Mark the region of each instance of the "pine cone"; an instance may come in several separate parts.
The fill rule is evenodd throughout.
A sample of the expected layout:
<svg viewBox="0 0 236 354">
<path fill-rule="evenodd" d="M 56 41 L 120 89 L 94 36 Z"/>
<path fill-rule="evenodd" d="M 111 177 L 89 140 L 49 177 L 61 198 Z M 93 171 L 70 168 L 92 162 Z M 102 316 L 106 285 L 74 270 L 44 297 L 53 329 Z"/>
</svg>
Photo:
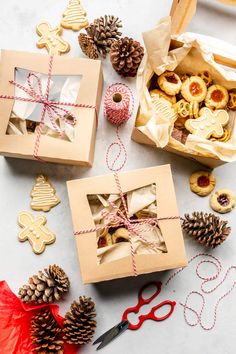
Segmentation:
<svg viewBox="0 0 236 354">
<path fill-rule="evenodd" d="M 194 212 L 192 215 L 186 214 L 182 224 L 183 228 L 187 233 L 190 236 L 194 237 L 199 243 L 204 244 L 209 247 L 214 248 L 221 244 L 229 235 L 231 231 L 231 228 L 227 226 L 228 222 L 222 220 L 218 217 L 211 213 L 210 214 L 201 212 Z"/>
<path fill-rule="evenodd" d="M 60 300 L 63 294 L 68 293 L 70 284 L 68 277 L 61 267 L 54 265 L 49 265 L 48 269 L 44 269 L 44 272 L 39 270 L 38 275 L 34 275 L 28 279 L 28 284 L 19 289 L 19 298 L 25 303 L 35 302 L 36 303 L 48 303 Z"/>
<path fill-rule="evenodd" d="M 55 354 L 63 354 L 63 342 L 60 337 L 62 331 L 58 324 L 51 313 L 49 309 L 44 309 L 32 317 L 31 324 L 31 341 L 35 346 L 34 350 L 40 354 L 48 354 L 46 353 Z"/>
<path fill-rule="evenodd" d="M 106 16 L 93 20 L 95 21 L 86 28 L 85 29 L 88 35 L 80 33 L 79 38 L 79 43 L 81 48 L 85 55 L 92 59 L 98 59 L 99 55 L 101 55 L 105 58 L 107 53 L 108 53 L 113 42 L 121 36 L 121 31 L 120 33 L 118 29 L 122 27 L 121 21 L 117 17 L 104 15 Z"/>
<path fill-rule="evenodd" d="M 87 35 L 83 33 L 80 33 L 79 38 L 79 42 L 81 49 L 90 59 L 94 59 L 95 60 L 99 58 L 99 52 L 92 38 Z"/>
<path fill-rule="evenodd" d="M 81 345 L 85 344 L 90 343 L 95 331 L 96 325 L 96 321 L 93 319 L 96 317 L 95 306 L 94 302 L 89 298 L 84 296 L 79 298 L 79 302 L 74 301 L 71 306 L 71 311 L 65 314 L 65 318 L 64 325 L 64 332 L 65 336 L 64 338 L 68 343 L 73 344 Z"/>
<path fill-rule="evenodd" d="M 144 50 L 140 43 L 131 38 L 126 37 L 118 40 L 113 43 L 111 47 L 110 53 L 110 57 L 113 67 L 121 76 L 128 77 L 135 77 L 137 73 L 138 68 L 144 55 Z"/>
</svg>

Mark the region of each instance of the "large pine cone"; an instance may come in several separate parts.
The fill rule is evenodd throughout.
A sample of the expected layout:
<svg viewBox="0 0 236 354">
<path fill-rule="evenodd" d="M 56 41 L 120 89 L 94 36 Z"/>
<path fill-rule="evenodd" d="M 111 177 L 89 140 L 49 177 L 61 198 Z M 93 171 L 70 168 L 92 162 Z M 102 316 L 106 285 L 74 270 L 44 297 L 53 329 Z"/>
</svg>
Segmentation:
<svg viewBox="0 0 236 354">
<path fill-rule="evenodd" d="M 38 275 L 34 275 L 28 279 L 28 284 L 19 289 L 19 298 L 25 303 L 35 302 L 36 303 L 48 303 L 60 300 L 63 295 L 69 291 L 70 283 L 68 277 L 62 268 L 56 265 L 50 265 L 48 268 L 38 272 Z"/>
<path fill-rule="evenodd" d="M 144 50 L 140 43 L 131 38 L 126 37 L 118 40 L 113 43 L 111 47 L 110 54 L 111 63 L 118 74 L 125 77 L 135 77 L 137 73 L 138 68 L 144 55 Z"/>
<path fill-rule="evenodd" d="M 79 43 L 81 48 L 85 55 L 92 59 L 98 59 L 100 55 L 105 58 L 107 53 L 108 53 L 113 42 L 119 38 L 122 34 L 119 30 L 122 26 L 121 22 L 118 17 L 104 15 L 106 16 L 93 20 L 94 22 L 85 28 L 87 34 L 80 33 L 79 38 Z"/>
<path fill-rule="evenodd" d="M 35 346 L 34 350 L 40 354 L 48 354 L 46 353 L 55 354 L 63 354 L 63 342 L 60 337 L 62 331 L 49 309 L 44 309 L 32 317 L 31 324 L 31 341 Z"/>
<path fill-rule="evenodd" d="M 89 298 L 84 296 L 79 298 L 79 302 L 74 301 L 71 306 L 71 312 L 66 313 L 65 317 L 64 326 L 64 334 L 65 334 L 64 338 L 68 343 L 73 344 L 81 345 L 85 344 L 90 343 L 94 334 L 96 326 L 96 321 L 93 319 L 96 317 L 95 306 L 94 302 Z"/>
<path fill-rule="evenodd" d="M 209 247 L 214 248 L 221 244 L 229 235 L 231 231 L 231 228 L 227 226 L 228 222 L 222 220 L 218 217 L 211 213 L 210 214 L 201 212 L 194 212 L 192 215 L 186 214 L 182 224 L 183 228 L 187 233 L 190 236 L 196 239 L 199 243 L 204 244 Z"/>
</svg>

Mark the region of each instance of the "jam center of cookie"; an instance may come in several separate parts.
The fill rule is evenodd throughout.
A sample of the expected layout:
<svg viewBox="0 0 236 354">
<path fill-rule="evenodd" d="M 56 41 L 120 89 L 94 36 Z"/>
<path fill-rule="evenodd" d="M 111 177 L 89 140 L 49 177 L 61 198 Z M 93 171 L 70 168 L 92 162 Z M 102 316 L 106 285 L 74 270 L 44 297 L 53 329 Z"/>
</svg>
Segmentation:
<svg viewBox="0 0 236 354">
<path fill-rule="evenodd" d="M 218 203 L 222 206 L 228 206 L 230 202 L 230 199 L 228 195 L 226 194 L 221 194 L 217 199 Z"/>
<path fill-rule="evenodd" d="M 107 245 L 106 238 L 104 237 L 100 237 L 98 241 L 98 248 L 101 248 L 106 246 Z"/>
<path fill-rule="evenodd" d="M 178 79 L 177 78 L 174 74 L 171 74 L 166 76 L 166 80 L 170 83 L 177 84 L 178 83 Z"/>
<path fill-rule="evenodd" d="M 221 102 L 223 100 L 224 96 L 223 92 L 222 91 L 217 89 L 218 90 L 214 90 L 211 95 L 211 99 L 216 102 Z"/>
<path fill-rule="evenodd" d="M 190 93 L 194 96 L 195 96 L 199 95 L 202 91 L 200 84 L 196 82 L 194 82 L 190 84 Z"/>
<path fill-rule="evenodd" d="M 209 177 L 205 176 L 200 176 L 197 181 L 198 186 L 201 187 L 208 187 L 210 185 L 210 181 Z"/>
</svg>

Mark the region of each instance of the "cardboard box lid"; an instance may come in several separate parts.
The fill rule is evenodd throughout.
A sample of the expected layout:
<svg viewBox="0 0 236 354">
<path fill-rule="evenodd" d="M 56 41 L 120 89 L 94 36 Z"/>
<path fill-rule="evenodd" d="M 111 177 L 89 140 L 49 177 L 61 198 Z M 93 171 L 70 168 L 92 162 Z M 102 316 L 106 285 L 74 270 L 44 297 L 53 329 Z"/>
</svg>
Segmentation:
<svg viewBox="0 0 236 354">
<path fill-rule="evenodd" d="M 119 173 L 119 178 L 124 193 L 131 190 L 154 183 L 156 184 L 158 209 L 158 218 L 167 218 L 179 215 L 176 200 L 171 171 L 169 165 L 161 166 Z M 95 282 L 134 275 L 130 255 L 119 260 L 108 263 L 97 265 L 97 249 L 96 232 L 92 232 L 80 236 L 76 236 L 76 243 L 79 256 L 82 278 L 84 283 L 88 283 Z M 74 227 L 74 231 L 89 229 L 95 227 L 87 197 L 88 194 L 102 194 L 119 193 L 115 181 L 114 176 L 111 174 L 103 176 L 94 177 L 71 181 L 67 182 L 70 205 Z M 187 262 L 181 226 L 179 218 L 172 220 L 162 220 L 158 222 L 161 230 L 167 247 L 168 253 L 144 255 L 136 255 L 135 257 L 138 273 L 141 274 L 179 267 L 186 266 Z"/>
</svg>

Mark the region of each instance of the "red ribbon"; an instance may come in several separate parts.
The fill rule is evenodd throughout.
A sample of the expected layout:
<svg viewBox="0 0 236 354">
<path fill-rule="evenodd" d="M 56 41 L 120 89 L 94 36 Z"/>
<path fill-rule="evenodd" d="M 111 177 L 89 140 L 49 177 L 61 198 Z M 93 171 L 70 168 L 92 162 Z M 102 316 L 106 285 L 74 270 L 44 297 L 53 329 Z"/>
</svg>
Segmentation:
<svg viewBox="0 0 236 354">
<path fill-rule="evenodd" d="M 157 243 L 148 241 L 141 233 L 145 231 L 150 231 L 159 225 L 159 221 L 179 219 L 179 216 L 168 217 L 160 218 L 152 218 L 138 219 L 136 220 L 129 217 L 128 209 L 124 194 L 123 194 L 119 178 L 117 173 L 114 173 L 114 176 L 119 193 L 123 207 L 124 207 L 124 214 L 113 202 L 109 202 L 110 206 L 117 212 L 107 212 L 103 213 L 105 224 L 101 226 L 95 226 L 94 228 L 82 230 L 74 232 L 75 237 L 76 236 L 99 231 L 110 228 L 109 224 L 114 223 L 118 226 L 124 226 L 128 229 L 130 247 L 132 262 L 132 266 L 134 275 L 137 276 L 138 274 L 137 267 L 135 259 L 135 252 L 132 239 L 134 235 L 154 249 Z M 143 230 L 142 226 L 145 226 L 145 230 Z"/>
<path fill-rule="evenodd" d="M 94 109 L 96 114 L 96 119 L 98 122 L 98 117 L 97 110 L 96 106 L 84 104 L 68 103 L 70 102 L 51 101 L 49 100 L 50 88 L 50 84 L 52 76 L 53 63 L 54 57 L 50 56 L 46 90 L 45 94 L 43 94 L 42 85 L 40 78 L 33 72 L 30 72 L 27 77 L 27 82 L 26 87 L 20 84 L 13 80 L 9 81 L 11 85 L 12 84 L 20 89 L 26 93 L 31 97 L 27 98 L 17 96 L 1 95 L 0 94 L 0 98 L 20 101 L 27 102 L 38 103 L 43 105 L 40 123 L 37 129 L 37 133 L 33 156 L 36 159 L 40 161 L 44 161 L 39 158 L 38 154 L 42 133 L 42 129 L 44 124 L 45 118 L 46 113 L 48 113 L 49 119 L 55 131 L 56 131 L 62 136 L 64 132 L 56 123 L 58 119 L 62 119 L 66 123 L 75 126 L 77 122 L 76 116 L 65 108 L 63 107 L 87 108 Z M 37 89 L 34 88 L 34 82 L 36 83 L 35 87 L 37 87 Z"/>
</svg>

